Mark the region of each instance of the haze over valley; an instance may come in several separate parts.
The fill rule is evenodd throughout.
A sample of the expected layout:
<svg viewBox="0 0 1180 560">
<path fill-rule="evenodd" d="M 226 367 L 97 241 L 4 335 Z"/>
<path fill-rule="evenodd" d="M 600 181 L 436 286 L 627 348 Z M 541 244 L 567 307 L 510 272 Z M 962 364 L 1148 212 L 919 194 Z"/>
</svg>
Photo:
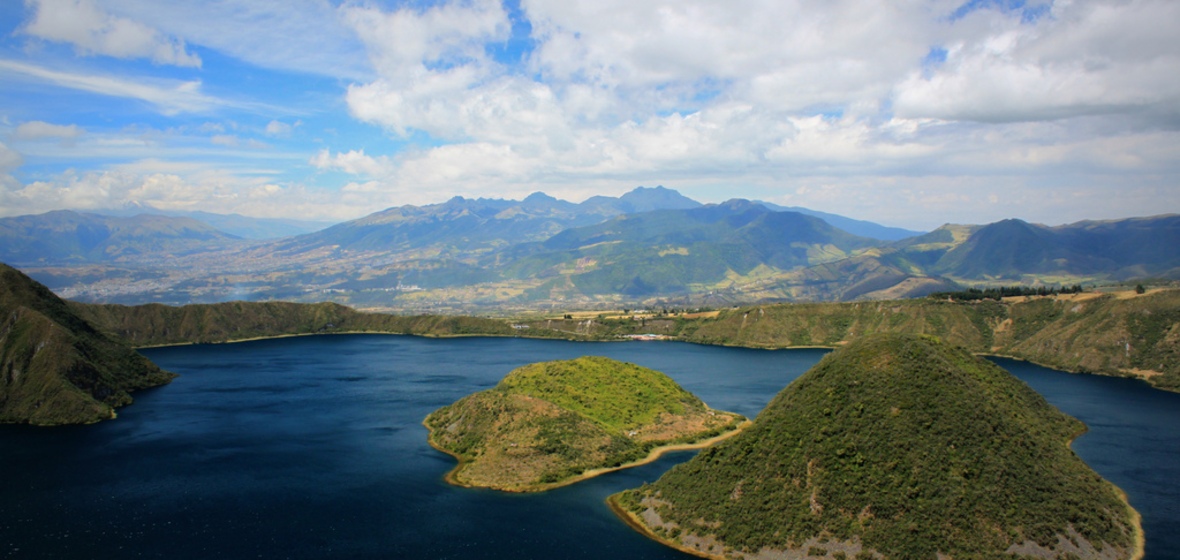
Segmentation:
<svg viewBox="0 0 1180 560">
<path fill-rule="evenodd" d="M 969 286 L 1106 284 L 1135 280 L 1180 278 L 1180 216 L 1173 215 L 1047 227 L 1012 219 L 986 225 L 946 225 L 926 234 L 800 209 L 788 210 L 766 203 L 738 199 L 704 205 L 669 189 L 640 187 L 620 197 L 596 196 L 576 205 L 537 192 L 521 201 L 456 197 L 442 204 L 398 207 L 308 233 L 274 239 L 248 239 L 215 228 L 216 219 L 145 214 L 114 216 L 62 211 L 0 220 L 0 261 L 12 263 L 69 299 L 100 303 L 207 303 L 235 300 L 333 301 L 356 307 L 383 311 L 505 314 L 524 311 L 662 307 L 713 307 L 776 301 L 845 301 L 915 297 Z"/>
</svg>

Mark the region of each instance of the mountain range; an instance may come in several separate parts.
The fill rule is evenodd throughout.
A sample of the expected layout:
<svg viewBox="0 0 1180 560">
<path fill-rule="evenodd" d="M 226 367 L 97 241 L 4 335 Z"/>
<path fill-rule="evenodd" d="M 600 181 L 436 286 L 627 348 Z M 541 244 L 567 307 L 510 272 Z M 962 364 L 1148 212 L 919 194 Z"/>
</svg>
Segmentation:
<svg viewBox="0 0 1180 560">
<path fill-rule="evenodd" d="M 817 212 L 740 199 L 705 205 L 669 189 L 640 187 L 617 198 L 598 196 L 576 204 L 535 192 L 523 200 L 453 198 L 441 204 L 396 207 L 313 232 L 270 240 L 245 239 L 219 230 L 193 217 L 148 215 L 117 217 L 63 211 L 0 220 L 0 259 L 15 265 L 64 296 L 84 301 L 123 303 L 184 303 L 234 300 L 333 301 L 363 308 L 451 313 L 509 312 L 554 308 L 592 308 L 663 305 L 726 305 L 767 301 L 838 301 L 910 297 L 975 285 L 1099 283 L 1147 278 L 1180 278 L 1180 215 L 1045 226 L 1013 219 L 984 225 L 947 225 L 924 234 Z"/>
</svg>

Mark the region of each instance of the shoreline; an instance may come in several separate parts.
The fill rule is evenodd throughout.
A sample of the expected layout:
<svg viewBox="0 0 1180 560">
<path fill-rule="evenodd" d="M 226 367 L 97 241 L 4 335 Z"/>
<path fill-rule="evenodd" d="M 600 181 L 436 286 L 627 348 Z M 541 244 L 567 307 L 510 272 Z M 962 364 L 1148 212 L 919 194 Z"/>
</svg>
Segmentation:
<svg viewBox="0 0 1180 560">
<path fill-rule="evenodd" d="M 728 557 L 710 554 L 666 539 L 655 534 L 639 519 L 637 515 L 621 507 L 618 503 L 616 498 L 617 494 L 613 494 L 604 500 L 608 506 L 624 523 L 644 536 L 660 544 L 691 555 L 712 560 L 732 560 Z"/>
<path fill-rule="evenodd" d="M 645 458 L 613 467 L 604 467 L 588 470 L 573 477 L 552 483 L 540 484 L 518 488 L 508 488 L 470 484 L 460 480 L 458 475 L 468 461 L 452 452 L 437 446 L 430 438 L 431 429 L 425 423 L 425 418 L 421 424 L 428 429 L 427 442 L 431 447 L 456 459 L 459 463 L 444 475 L 444 480 L 451 485 L 466 488 L 481 488 L 514 493 L 526 493 L 543 492 L 562 487 L 612 472 L 649 464 L 657 460 L 665 453 L 685 450 L 702 449 L 735 436 L 753 424 L 751 420 L 747 420 L 734 429 L 711 438 L 690 443 L 670 444 L 653 448 Z"/>
<path fill-rule="evenodd" d="M 607 497 L 605 501 L 611 511 L 627 525 L 644 536 L 660 544 L 691 555 L 712 560 L 731 560 L 730 556 L 713 554 L 698 550 L 654 533 L 642 520 L 638 515 L 620 506 L 616 498 L 621 492 Z M 1129 549 L 1130 554 L 1126 560 L 1141 560 L 1145 557 L 1146 541 L 1146 535 L 1142 525 L 1142 515 L 1131 505 L 1128 495 L 1117 485 L 1099 475 L 1101 479 L 1113 489 L 1125 507 L 1129 515 L 1132 532 L 1132 544 Z M 1070 449 L 1076 438 L 1088 432 L 1088 427 L 1083 426 L 1079 431 L 1069 436 L 1065 442 L 1066 447 Z"/>
<path fill-rule="evenodd" d="M 203 342 L 195 341 L 187 341 L 141 345 L 128 344 L 135 350 L 186 346 L 202 344 L 230 344 L 255 341 L 309 336 L 363 334 L 402 336 L 410 336 L 439 339 L 484 337 L 491 338 L 526 338 L 534 340 L 559 340 L 579 342 L 678 342 L 711 346 L 765 350 L 817 349 L 834 350 L 850 341 L 842 340 L 831 345 L 815 344 L 785 346 L 694 341 L 681 337 L 674 337 L 652 341 L 631 339 L 623 336 L 615 339 L 595 338 L 577 338 L 534 336 L 518 333 L 508 334 L 486 333 L 440 334 L 396 332 L 367 330 L 320 332 L 306 333 L 289 333 Z M 1072 374 L 1134 379 L 1145 382 L 1153 389 L 1171 392 L 1180 392 L 1180 389 L 1161 387 L 1151 382 L 1151 378 L 1165 374 L 1152 370 L 1120 370 L 1116 372 L 1096 371 L 1078 371 L 1063 365 L 1042 362 L 1019 356 L 988 351 L 971 351 L 976 356 L 1010 359 Z"/>
</svg>

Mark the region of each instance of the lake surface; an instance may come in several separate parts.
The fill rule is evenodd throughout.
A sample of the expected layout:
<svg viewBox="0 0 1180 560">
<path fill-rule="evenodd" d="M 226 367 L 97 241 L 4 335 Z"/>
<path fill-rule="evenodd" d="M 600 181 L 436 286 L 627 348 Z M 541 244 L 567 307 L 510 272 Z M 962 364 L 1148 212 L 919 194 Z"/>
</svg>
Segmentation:
<svg viewBox="0 0 1180 560">
<path fill-rule="evenodd" d="M 603 502 L 609 494 L 653 480 L 694 452 L 671 453 L 655 463 L 606 475 L 546 493 L 525 495 L 452 487 L 441 480 L 455 461 L 427 446 L 423 416 L 467 394 L 490 387 L 513 368 L 533 362 L 600 354 L 663 371 L 715 408 L 755 416 L 776 393 L 825 355 L 823 350 L 754 350 L 671 343 L 585 343 L 498 338 L 432 339 L 378 335 L 342 335 L 144 350 L 150 359 L 182 376 L 168 386 L 136 393 L 136 403 L 119 411 L 119 419 L 94 425 L 51 428 L 0 425 L 0 558 L 460 558 L 677 559 L 692 558 L 646 539 L 617 520 Z M 1007 360 L 996 360 L 1063 410 L 1085 421 L 1092 428 L 1073 447 L 1098 472 L 1122 487 L 1144 517 L 1150 560 L 1180 558 L 1180 394 L 1165 393 L 1131 380 L 1072 375 Z"/>
</svg>

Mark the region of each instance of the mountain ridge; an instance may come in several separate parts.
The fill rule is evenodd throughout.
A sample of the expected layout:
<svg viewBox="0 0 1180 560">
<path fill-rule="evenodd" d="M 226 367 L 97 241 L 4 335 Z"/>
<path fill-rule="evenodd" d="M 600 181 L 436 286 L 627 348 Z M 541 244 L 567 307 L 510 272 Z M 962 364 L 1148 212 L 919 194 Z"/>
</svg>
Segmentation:
<svg viewBox="0 0 1180 560">
<path fill-rule="evenodd" d="M 0 422 L 46 425 L 74 423 L 91 423 L 115 417 L 114 409 L 132 403 L 130 392 L 171 382 L 175 375 L 160 369 L 126 345 L 103 334 L 75 313 L 70 306 L 47 289 L 13 268 L 0 263 L 0 409 Z"/>
</svg>

